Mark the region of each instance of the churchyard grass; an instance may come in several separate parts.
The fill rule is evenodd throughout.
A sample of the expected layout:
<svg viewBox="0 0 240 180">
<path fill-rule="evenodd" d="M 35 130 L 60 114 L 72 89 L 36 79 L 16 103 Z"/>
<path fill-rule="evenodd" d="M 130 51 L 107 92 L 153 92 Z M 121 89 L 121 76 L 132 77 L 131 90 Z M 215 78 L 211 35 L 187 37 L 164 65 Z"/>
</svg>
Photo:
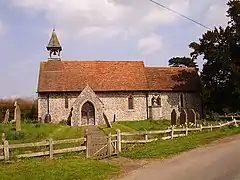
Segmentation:
<svg viewBox="0 0 240 180">
<path fill-rule="evenodd" d="M 49 180 L 70 180 L 74 179 L 95 180 L 102 180 L 109 179 L 114 176 L 117 175 L 120 170 L 120 166 L 106 163 L 104 162 L 93 160 L 88 159 L 84 159 L 78 156 L 74 157 L 75 156 L 70 156 L 67 158 L 58 157 L 51 160 L 48 158 L 38 158 L 24 159 L 16 161 L 10 162 L 0 162 L 0 179 L 7 180 L 32 180 L 36 179 Z"/>
<path fill-rule="evenodd" d="M 83 129 L 80 127 L 73 127 L 64 125 L 56 124 L 32 124 L 28 123 L 26 124 L 22 124 L 22 130 L 20 133 L 16 133 L 14 124 L 0 124 L 0 133 L 5 132 L 6 134 L 6 138 L 9 142 L 10 143 L 21 143 L 34 142 L 44 140 L 51 138 L 55 140 L 64 139 L 74 138 L 78 138 L 83 137 Z"/>
<path fill-rule="evenodd" d="M 144 120 L 142 121 L 123 121 L 111 123 L 112 124 L 112 128 L 107 128 L 106 125 L 103 125 L 99 126 L 99 130 L 100 129 L 106 133 L 106 134 L 110 133 L 115 134 L 117 129 L 119 129 L 123 132 L 127 132 L 142 131 L 158 130 L 165 129 L 170 126 L 170 121 L 168 120 Z"/>
<path fill-rule="evenodd" d="M 100 125 L 98 128 L 104 132 L 106 134 L 113 133 L 111 134 L 116 134 L 116 130 L 119 129 L 122 131 L 127 132 L 132 132 L 136 131 L 136 130 L 130 127 L 124 125 L 117 122 L 113 122 L 115 123 L 111 123 L 112 127 L 113 128 L 109 128 L 105 125 Z"/>
<path fill-rule="evenodd" d="M 133 121 L 126 121 L 112 122 L 112 128 L 107 128 L 106 125 L 103 125 L 99 126 L 99 129 L 103 131 L 107 134 L 110 133 L 114 134 L 116 133 L 116 129 L 120 129 L 123 132 L 128 132 L 141 131 L 145 131 L 162 130 L 166 130 L 169 126 L 170 128 L 171 124 L 170 120 L 163 119 L 165 120 L 151 120 Z M 205 125 L 210 124 L 216 125 L 219 123 L 216 121 L 210 121 L 202 120 L 198 120 L 197 123 L 200 124 Z M 221 121 L 222 123 L 227 121 Z"/>
<path fill-rule="evenodd" d="M 142 121 L 128 121 L 118 122 L 119 124 L 124 125 L 133 129 L 137 131 L 145 131 L 158 130 L 162 130 L 167 129 L 170 125 L 170 121 L 168 120 L 146 120 Z"/>
<path fill-rule="evenodd" d="M 188 136 L 174 139 L 172 140 L 160 140 L 156 142 L 146 144 L 138 145 L 125 145 L 124 149 L 120 156 L 122 156 L 135 159 L 152 158 L 163 158 L 178 154 L 185 151 L 207 144 L 215 140 L 232 135 L 240 133 L 240 128 L 238 127 L 224 127 L 226 128 L 216 129 L 211 132 L 207 131 L 190 133 Z"/>
</svg>

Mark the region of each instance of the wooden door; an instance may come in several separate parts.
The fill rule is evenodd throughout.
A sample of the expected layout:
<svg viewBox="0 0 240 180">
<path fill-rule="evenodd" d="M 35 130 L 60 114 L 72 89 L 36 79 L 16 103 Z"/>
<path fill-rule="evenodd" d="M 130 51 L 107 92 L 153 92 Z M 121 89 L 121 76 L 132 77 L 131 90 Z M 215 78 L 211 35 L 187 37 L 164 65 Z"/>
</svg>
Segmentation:
<svg viewBox="0 0 240 180">
<path fill-rule="evenodd" d="M 81 115 L 82 125 L 95 125 L 95 110 L 93 104 L 89 102 L 87 102 L 82 106 Z"/>
</svg>

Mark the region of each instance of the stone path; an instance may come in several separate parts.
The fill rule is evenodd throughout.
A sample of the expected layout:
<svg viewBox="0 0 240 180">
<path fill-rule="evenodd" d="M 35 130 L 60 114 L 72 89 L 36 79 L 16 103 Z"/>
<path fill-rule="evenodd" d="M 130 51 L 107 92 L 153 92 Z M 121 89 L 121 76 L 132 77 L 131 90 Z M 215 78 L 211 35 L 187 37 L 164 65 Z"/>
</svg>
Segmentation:
<svg viewBox="0 0 240 180">
<path fill-rule="evenodd" d="M 106 136 L 105 133 L 101 131 L 98 127 L 93 125 L 94 126 L 88 126 L 84 127 L 84 129 L 88 129 L 88 133 L 92 135 L 93 136 Z"/>
</svg>

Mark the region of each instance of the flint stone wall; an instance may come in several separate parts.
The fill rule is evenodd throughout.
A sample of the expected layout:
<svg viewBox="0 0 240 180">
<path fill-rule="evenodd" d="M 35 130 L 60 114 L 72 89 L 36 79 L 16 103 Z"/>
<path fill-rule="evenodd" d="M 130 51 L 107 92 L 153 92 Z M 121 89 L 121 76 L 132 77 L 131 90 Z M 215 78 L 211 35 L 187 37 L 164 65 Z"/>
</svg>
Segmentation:
<svg viewBox="0 0 240 180">
<path fill-rule="evenodd" d="M 151 99 L 155 94 L 160 95 L 161 99 L 161 105 L 159 108 L 159 118 L 153 118 L 156 119 L 170 119 L 172 109 L 176 109 L 177 114 L 179 116 L 181 108 L 180 107 L 180 92 L 155 92 L 149 93 L 148 100 L 146 97 L 146 93 L 142 92 L 96 92 L 96 94 L 103 103 L 103 111 L 106 115 L 109 121 L 113 121 L 114 113 L 116 117 L 116 121 L 134 120 L 143 120 L 147 119 L 147 108 L 148 110 L 148 115 L 150 115 L 151 103 Z M 57 123 L 63 120 L 67 120 L 68 117 L 74 102 L 75 102 L 80 93 L 81 92 L 72 92 L 68 93 L 49 93 L 49 105 L 50 113 L 52 117 L 52 122 Z M 195 93 L 184 93 L 184 109 L 193 109 L 201 114 L 201 103 L 199 95 Z M 47 112 L 47 93 L 39 93 L 38 98 L 38 117 L 44 119 Z M 128 109 L 128 98 L 131 94 L 133 97 L 134 109 L 132 110 Z M 69 104 L 67 109 L 65 107 L 65 97 L 67 95 Z"/>
</svg>

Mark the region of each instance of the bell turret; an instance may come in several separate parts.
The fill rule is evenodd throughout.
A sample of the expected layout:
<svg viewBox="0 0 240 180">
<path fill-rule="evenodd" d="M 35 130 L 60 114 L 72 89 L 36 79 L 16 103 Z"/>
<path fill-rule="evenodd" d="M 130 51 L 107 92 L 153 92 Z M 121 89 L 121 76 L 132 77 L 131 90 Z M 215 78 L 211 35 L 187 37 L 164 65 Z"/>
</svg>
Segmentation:
<svg viewBox="0 0 240 180">
<path fill-rule="evenodd" d="M 54 28 L 49 42 L 49 43 L 47 47 L 47 51 L 48 50 L 50 54 L 49 59 L 56 59 L 60 60 L 60 53 L 62 50 L 62 48 L 58 39 L 57 35 L 55 31 L 55 30 Z"/>
</svg>

